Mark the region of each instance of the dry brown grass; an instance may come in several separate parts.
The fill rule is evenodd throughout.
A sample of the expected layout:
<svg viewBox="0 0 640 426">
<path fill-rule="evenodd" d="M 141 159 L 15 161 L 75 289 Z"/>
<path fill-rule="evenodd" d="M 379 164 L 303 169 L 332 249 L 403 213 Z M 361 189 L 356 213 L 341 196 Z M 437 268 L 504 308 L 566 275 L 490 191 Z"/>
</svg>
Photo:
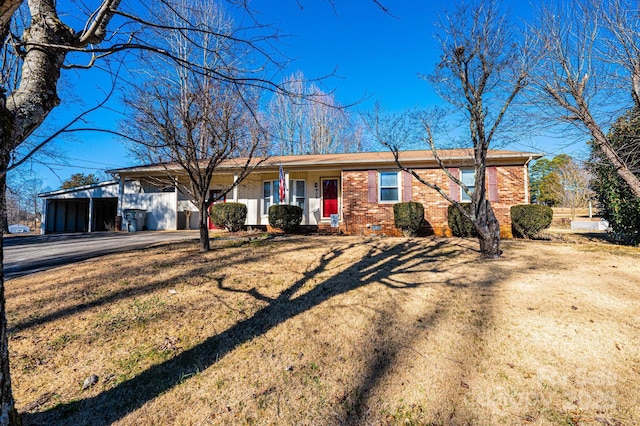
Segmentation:
<svg viewBox="0 0 640 426">
<path fill-rule="evenodd" d="M 101 258 L 7 282 L 11 359 L 16 402 L 27 424 L 195 424 L 316 424 L 483 424 L 640 424 L 640 266 L 640 250 L 590 243 L 582 244 L 512 241 L 504 243 L 505 254 L 499 261 L 483 261 L 475 250 L 476 242 L 459 239 L 319 237 L 284 237 L 263 241 L 216 241 L 210 253 L 200 254 L 195 244 L 170 245 Z M 93 373 L 99 377 L 98 384 L 83 391 L 83 381 Z"/>
</svg>

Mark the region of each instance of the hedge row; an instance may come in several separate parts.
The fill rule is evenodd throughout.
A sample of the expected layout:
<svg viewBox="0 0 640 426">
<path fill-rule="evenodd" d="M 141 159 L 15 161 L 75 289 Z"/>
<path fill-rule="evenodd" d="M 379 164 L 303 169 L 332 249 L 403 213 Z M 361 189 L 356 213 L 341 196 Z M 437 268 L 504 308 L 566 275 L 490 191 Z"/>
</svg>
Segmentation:
<svg viewBox="0 0 640 426">
<path fill-rule="evenodd" d="M 530 238 L 542 230 L 550 226 L 553 214 L 551 207 L 540 205 L 516 205 L 510 209 L 513 235 L 517 237 Z M 242 229 L 246 220 L 247 212 L 247 206 L 241 203 L 219 203 L 211 206 L 210 215 L 212 222 L 218 227 L 223 227 L 232 232 L 236 232 Z M 395 227 L 401 230 L 405 236 L 415 236 L 424 221 L 424 208 L 422 204 L 417 202 L 396 203 L 393 208 Z M 302 208 L 292 205 L 274 205 L 269 208 L 269 223 L 273 228 L 280 229 L 286 232 L 295 232 L 302 221 Z M 463 237 L 476 237 L 477 235 L 474 225 L 468 217 L 462 213 L 458 207 L 452 204 L 448 207 L 447 214 L 448 225 L 454 236 Z M 471 204 L 460 204 L 460 207 L 468 213 L 471 209 Z"/>
</svg>

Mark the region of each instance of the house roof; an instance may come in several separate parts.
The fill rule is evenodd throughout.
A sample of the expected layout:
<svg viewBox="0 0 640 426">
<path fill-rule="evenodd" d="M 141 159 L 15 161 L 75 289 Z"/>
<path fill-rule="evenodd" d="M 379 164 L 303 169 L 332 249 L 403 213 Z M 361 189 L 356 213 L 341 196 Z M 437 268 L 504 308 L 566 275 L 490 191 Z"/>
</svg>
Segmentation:
<svg viewBox="0 0 640 426">
<path fill-rule="evenodd" d="M 328 154 L 295 155 L 287 156 L 273 156 L 268 158 L 256 167 L 257 170 L 266 171 L 277 170 L 281 164 L 284 169 L 293 170 L 324 169 L 328 168 L 350 170 L 385 167 L 395 167 L 395 160 L 393 154 L 389 151 L 382 151 L 378 152 L 371 152 Z M 507 150 L 489 150 L 486 161 L 490 165 L 526 165 L 529 161 L 542 157 L 542 154 Z M 424 167 L 437 167 L 438 164 L 431 150 L 413 150 L 399 152 L 399 160 L 404 166 L 413 168 Z M 122 176 L 144 174 L 152 174 L 169 170 L 182 170 L 177 163 L 145 165 L 109 170 L 108 173 L 118 174 Z M 438 150 L 438 154 L 443 164 L 451 166 L 473 165 L 473 149 L 454 149 L 452 150 Z M 224 160 L 217 169 L 226 169 L 230 172 L 243 166 L 247 162 L 246 158 Z M 258 158 L 252 161 L 257 162 Z"/>
</svg>

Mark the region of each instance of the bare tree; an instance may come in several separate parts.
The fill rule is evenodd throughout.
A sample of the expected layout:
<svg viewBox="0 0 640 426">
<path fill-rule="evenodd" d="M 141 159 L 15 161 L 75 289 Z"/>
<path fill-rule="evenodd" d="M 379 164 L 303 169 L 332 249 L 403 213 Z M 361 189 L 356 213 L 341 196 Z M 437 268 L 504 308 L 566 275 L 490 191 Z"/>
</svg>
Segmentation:
<svg viewBox="0 0 640 426">
<path fill-rule="evenodd" d="M 351 152 L 360 150 L 362 134 L 358 126 L 351 118 L 346 109 L 340 106 L 332 93 L 325 93 L 316 87 L 311 87 L 312 98 L 307 107 L 306 126 L 307 142 L 306 153 L 317 153 L 322 154 L 342 152 Z"/>
<path fill-rule="evenodd" d="M 572 218 L 575 219 L 576 215 L 576 210 L 580 208 L 586 208 L 593 196 L 593 192 L 590 187 L 591 175 L 585 167 L 569 157 L 568 161 L 563 162 L 554 172 L 558 178 L 557 192 L 557 197 L 560 201 L 559 206 L 570 208 Z"/>
<path fill-rule="evenodd" d="M 208 193 L 215 172 L 225 160 L 242 158 L 235 169 L 234 180 L 216 196 L 222 197 L 243 181 L 254 168 L 266 159 L 266 133 L 246 108 L 247 98 L 239 99 L 236 91 L 219 82 L 207 81 L 197 85 L 186 85 L 178 87 L 161 86 L 157 83 L 143 87 L 128 103 L 132 113 L 126 124 L 137 141 L 132 149 L 138 158 L 163 165 L 166 171 L 166 178 L 160 180 L 174 185 L 194 203 L 199 212 L 200 247 L 203 252 L 210 249 L 207 218 L 209 205 L 215 201 Z"/>
<path fill-rule="evenodd" d="M 267 158 L 266 134 L 256 116 L 258 98 L 251 89 L 240 90 L 234 83 L 214 79 L 210 74 L 164 62 L 159 64 L 154 77 L 134 91 L 134 95 L 124 100 L 131 113 L 121 126 L 135 142 L 131 149 L 142 160 L 162 164 L 167 172 L 165 181 L 175 186 L 197 206 L 199 213 L 200 247 L 202 252 L 209 251 L 208 208 L 213 201 L 209 189 L 215 172 L 225 160 L 244 158 L 236 167 L 234 179 L 217 197 L 222 197 L 240 183 L 258 165 Z M 182 60 L 202 64 L 202 69 L 212 69 L 217 61 L 231 73 L 230 66 L 242 68 L 242 57 L 235 49 L 235 43 L 229 41 L 234 30 L 232 20 L 213 3 L 204 1 L 185 1 L 174 7 L 178 12 L 199 28 L 210 28 L 206 33 L 184 31 L 179 38 L 173 39 Z M 211 33 L 230 34 L 224 43 L 213 37 Z M 204 50 L 196 46 L 208 46 Z M 181 172 L 177 174 L 176 164 Z"/>
<path fill-rule="evenodd" d="M 128 3 L 117 0 L 103 0 L 96 6 L 86 4 L 58 2 L 54 0 L 0 0 L 0 37 L 2 44 L 0 75 L 0 215 L 4 216 L 6 209 L 6 172 L 21 161 L 11 158 L 22 147 L 28 146 L 29 137 L 43 124 L 50 113 L 63 101 L 59 95 L 59 83 L 64 75 L 63 70 L 73 68 L 80 70 L 90 68 L 99 62 L 104 65 L 110 60 L 116 63 L 125 55 L 138 54 L 145 60 L 152 54 L 170 58 L 177 64 L 207 75 L 213 80 L 226 82 L 236 87 L 251 86 L 277 90 L 277 85 L 262 77 L 267 70 L 279 65 L 270 55 L 271 50 L 264 46 L 271 34 L 251 19 L 252 30 L 233 33 L 232 39 L 253 53 L 254 63 L 240 74 L 229 74 L 226 68 L 221 66 L 211 69 L 186 61 L 169 45 L 162 44 L 163 38 L 157 35 L 169 32 L 180 34 L 187 30 L 206 32 L 206 28 L 198 28 L 171 8 L 159 8 L 160 5 L 171 5 L 172 0 L 146 1 Z M 17 424 L 19 420 L 15 411 L 11 388 L 8 351 L 3 278 L 0 267 L 0 425 Z M 161 24 L 160 13 L 172 15 L 179 24 L 170 27 Z M 52 138 L 46 136 L 42 141 L 31 144 L 31 148 L 24 153 L 25 159 Z M 211 33 L 221 41 L 229 41 L 229 34 Z M 246 7 L 246 3 L 229 0 L 229 4 Z M 79 23 L 78 28 L 72 28 L 72 23 Z"/>
<path fill-rule="evenodd" d="M 285 79 L 282 84 L 290 94 L 280 92 L 274 94 L 268 106 L 268 112 L 270 119 L 270 128 L 275 140 L 274 146 L 275 152 L 281 155 L 292 155 L 302 151 L 303 141 L 304 116 L 305 114 L 306 102 L 303 98 L 304 90 L 304 76 L 302 72 L 298 71 Z"/>
<path fill-rule="evenodd" d="M 270 127 L 274 140 L 274 149 L 279 155 L 318 154 L 359 151 L 362 146 L 362 130 L 357 122 L 352 119 L 346 108 L 338 103 L 333 94 L 325 92 L 311 82 L 305 80 L 304 74 L 298 71 L 286 79 L 281 85 L 286 88 L 288 93 L 275 93 L 268 107 Z"/>
<path fill-rule="evenodd" d="M 588 133 L 594 143 L 599 146 L 604 156 L 612 163 L 620 177 L 625 181 L 636 196 L 640 197 L 640 178 L 630 170 L 628 162 L 612 145 L 607 134 L 608 129 L 622 110 L 627 110 L 633 104 L 640 107 L 640 22 L 637 18 L 637 2 L 625 0 L 575 0 L 561 3 L 556 7 L 543 7 L 530 32 L 537 49 L 538 66 L 533 71 L 531 81 L 537 90 L 535 98 L 548 118 L 568 124 Z"/>
<path fill-rule="evenodd" d="M 505 125 L 505 119 L 514 99 L 527 84 L 527 67 L 521 56 L 521 46 L 517 45 L 515 35 L 506 15 L 501 11 L 498 3 L 493 1 L 484 2 L 480 1 L 469 5 L 460 5 L 440 22 L 438 35 L 442 51 L 441 60 L 436 69 L 428 78 L 442 98 L 452 106 L 451 116 L 463 115 L 468 126 L 467 143 L 469 154 L 473 161 L 475 183 L 472 191 L 458 176 L 454 176 L 439 157 L 434 136 L 434 129 L 441 114 L 432 115 L 424 113 L 415 116 L 424 141 L 428 144 L 444 173 L 469 196 L 471 207 L 469 213 L 441 187 L 422 178 L 418 173 L 403 166 L 398 157 L 403 139 L 412 137 L 417 132 L 412 129 L 411 120 L 401 116 L 385 119 L 374 113 L 367 121 L 374 136 L 394 153 L 398 166 L 413 175 L 419 182 L 436 191 L 460 210 L 462 214 L 471 220 L 479 236 L 480 250 L 488 258 L 498 258 L 501 254 L 499 225 L 487 196 L 486 169 L 487 153 L 492 142 L 496 142 L 500 131 Z"/>
</svg>

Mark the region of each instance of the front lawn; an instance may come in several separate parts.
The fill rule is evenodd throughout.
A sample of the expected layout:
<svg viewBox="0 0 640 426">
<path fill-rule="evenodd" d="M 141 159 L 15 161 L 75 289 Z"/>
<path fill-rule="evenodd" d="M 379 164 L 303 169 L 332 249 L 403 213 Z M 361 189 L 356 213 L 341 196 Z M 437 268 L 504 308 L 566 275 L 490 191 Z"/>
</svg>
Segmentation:
<svg viewBox="0 0 640 426">
<path fill-rule="evenodd" d="M 419 239 L 307 236 L 284 237 L 265 240 L 215 240 L 210 253 L 200 254 L 196 243 L 174 244 L 100 258 L 6 282 L 13 391 L 25 424 L 271 424 L 275 425 L 392 424 L 639 424 L 640 412 L 640 250 L 597 243 L 573 244 L 527 241 L 505 241 L 503 258 L 485 262 L 476 251 L 477 242 L 460 239 Z"/>
</svg>

